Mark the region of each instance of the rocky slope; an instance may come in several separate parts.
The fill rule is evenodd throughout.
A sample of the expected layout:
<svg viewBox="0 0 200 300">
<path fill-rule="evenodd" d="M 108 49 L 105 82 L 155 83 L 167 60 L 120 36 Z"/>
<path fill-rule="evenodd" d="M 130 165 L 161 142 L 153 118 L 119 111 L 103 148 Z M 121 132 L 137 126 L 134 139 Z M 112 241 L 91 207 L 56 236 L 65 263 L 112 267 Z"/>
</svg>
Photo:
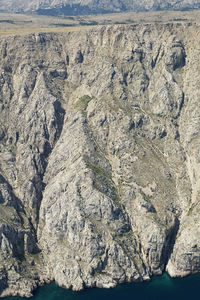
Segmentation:
<svg viewBox="0 0 200 300">
<path fill-rule="evenodd" d="M 62 14 L 71 15 L 97 13 L 119 12 L 126 11 L 138 11 L 161 10 L 177 10 L 196 9 L 200 9 L 200 4 L 198 0 L 136 0 L 100 0 L 102 1 L 96 0 L 1 0 L 1 4 L 0 11 L 22 12 L 31 11 L 35 11 L 41 14 L 50 14 L 57 15 Z"/>
<path fill-rule="evenodd" d="M 38 34 L 4 37 L 0 39 L 0 192 L 0 296 L 20 294 L 28 297 L 37 285 L 55 279 L 60 286 L 77 290 L 87 287 L 111 287 L 121 282 L 149 279 L 153 274 L 160 274 L 166 269 L 171 276 L 181 276 L 200 271 L 200 201 L 200 151 L 200 101 L 200 72 L 199 47 L 200 27 L 189 24 L 149 24 L 145 25 L 102 27 L 88 31 L 57 34 Z"/>
</svg>

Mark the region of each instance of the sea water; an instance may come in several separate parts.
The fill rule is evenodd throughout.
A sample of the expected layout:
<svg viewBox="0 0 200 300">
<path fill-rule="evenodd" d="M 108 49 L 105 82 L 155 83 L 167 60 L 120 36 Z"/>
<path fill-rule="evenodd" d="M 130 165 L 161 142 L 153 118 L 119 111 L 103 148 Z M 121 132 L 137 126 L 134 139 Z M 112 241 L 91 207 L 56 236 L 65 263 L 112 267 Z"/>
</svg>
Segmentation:
<svg viewBox="0 0 200 300">
<path fill-rule="evenodd" d="M 58 287 L 54 282 L 50 284 L 44 286 L 37 289 L 34 296 L 30 300 L 96 300 L 120 300 L 124 299 L 131 300 L 176 300 L 200 299 L 200 274 L 193 275 L 180 279 L 182 278 L 171 279 L 166 273 L 161 276 L 155 277 L 149 282 L 136 283 L 124 284 L 119 285 L 115 288 L 109 289 L 87 289 L 83 291 L 79 292 L 75 292 Z M 7 300 L 22 300 L 26 298 L 14 297 L 8 297 L 2 299 Z"/>
</svg>

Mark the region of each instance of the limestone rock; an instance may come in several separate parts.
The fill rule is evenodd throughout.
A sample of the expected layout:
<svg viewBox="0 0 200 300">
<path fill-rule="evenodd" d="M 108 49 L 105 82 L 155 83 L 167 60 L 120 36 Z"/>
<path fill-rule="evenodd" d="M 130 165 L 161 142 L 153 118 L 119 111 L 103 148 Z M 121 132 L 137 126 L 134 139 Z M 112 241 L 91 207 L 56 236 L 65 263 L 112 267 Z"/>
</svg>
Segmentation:
<svg viewBox="0 0 200 300">
<path fill-rule="evenodd" d="M 199 167 L 199 134 L 200 130 L 199 83 L 200 77 L 198 44 L 200 31 L 198 25 L 180 24 L 150 24 L 129 26 L 110 26 L 79 32 L 35 34 L 24 36 L 3 37 L 0 41 L 0 110 L 1 114 L 0 125 L 0 274 L 1 296 L 12 295 L 30 296 L 32 291 L 37 285 L 54 280 L 61 286 L 78 290 L 88 287 L 112 287 L 121 282 L 147 280 L 154 274 L 161 274 L 165 269 L 173 276 L 181 276 L 200 271 L 199 206 L 200 184 Z"/>
<path fill-rule="evenodd" d="M 118 12 L 125 11 L 141 11 L 164 10 L 177 10 L 196 9 L 200 9 L 200 3 L 196 0 L 182 0 L 178 1 L 170 0 L 131 0 L 133 1 L 127 0 L 124 1 L 120 0 L 103 0 L 99 1 L 91 0 L 52 0 L 54 1 L 44 0 L 39 1 L 37 0 L 1 0 L 1 5 L 0 12 L 10 11 L 13 12 L 35 11 L 41 14 L 55 14 L 78 15 L 96 13 Z"/>
</svg>

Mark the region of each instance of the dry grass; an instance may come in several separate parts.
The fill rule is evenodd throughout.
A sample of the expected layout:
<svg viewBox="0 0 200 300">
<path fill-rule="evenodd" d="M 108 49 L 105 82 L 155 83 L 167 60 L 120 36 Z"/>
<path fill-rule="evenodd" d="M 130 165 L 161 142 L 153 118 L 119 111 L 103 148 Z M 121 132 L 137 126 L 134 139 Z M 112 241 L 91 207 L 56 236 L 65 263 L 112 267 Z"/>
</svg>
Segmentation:
<svg viewBox="0 0 200 300">
<path fill-rule="evenodd" d="M 193 11 L 184 11 L 180 12 L 176 11 L 172 11 L 137 13 L 134 12 L 99 15 L 58 17 L 44 16 L 33 15 L 11 14 L 0 14 L 0 35 L 11 35 L 18 34 L 22 35 L 31 33 L 46 32 L 55 32 L 78 31 L 83 30 L 86 28 L 92 28 L 99 25 L 114 24 L 131 24 L 158 22 L 192 22 L 200 23 L 200 10 L 195 10 Z"/>
<path fill-rule="evenodd" d="M 46 33 L 51 32 L 55 33 L 64 32 L 79 31 L 89 29 L 95 27 L 93 26 L 74 26 L 70 27 L 63 27 L 55 28 L 56 27 L 39 28 L 41 27 L 35 28 L 9 29 L 1 30 L 0 28 L 0 36 L 19 35 L 25 35 L 33 33 L 40 33 L 44 32 Z"/>
</svg>

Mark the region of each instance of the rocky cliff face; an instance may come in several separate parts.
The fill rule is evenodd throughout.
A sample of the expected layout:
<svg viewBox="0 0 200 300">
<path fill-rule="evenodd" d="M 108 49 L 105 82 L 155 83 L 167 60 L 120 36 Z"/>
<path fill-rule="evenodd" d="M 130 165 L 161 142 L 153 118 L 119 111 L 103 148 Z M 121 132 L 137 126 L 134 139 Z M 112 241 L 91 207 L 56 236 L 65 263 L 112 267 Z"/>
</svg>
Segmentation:
<svg viewBox="0 0 200 300">
<path fill-rule="evenodd" d="M 97 13 L 115 12 L 128 11 L 171 10 L 200 9 L 200 4 L 198 0 L 137 0 L 96 0 L 32 0 L 1 0 L 1 4 L 0 11 L 24 12 L 27 11 L 36 11 L 42 14 L 50 14 L 57 15 L 62 14 L 71 15 Z"/>
<path fill-rule="evenodd" d="M 200 178 L 199 174 L 200 160 L 200 107 L 199 26 L 187 24 L 154 24 L 146 25 L 104 27 L 87 31 L 58 34 L 36 34 L 1 38 L 0 43 L 0 200 L 0 289 L 1 296 L 10 294 L 30 296 L 33 289 L 39 284 L 55 279 L 60 286 L 77 290 L 87 287 L 111 287 L 121 282 L 149 279 L 153 274 L 160 274 L 166 269 L 171 276 L 181 276 L 200 271 L 200 253 L 199 216 Z"/>
</svg>

